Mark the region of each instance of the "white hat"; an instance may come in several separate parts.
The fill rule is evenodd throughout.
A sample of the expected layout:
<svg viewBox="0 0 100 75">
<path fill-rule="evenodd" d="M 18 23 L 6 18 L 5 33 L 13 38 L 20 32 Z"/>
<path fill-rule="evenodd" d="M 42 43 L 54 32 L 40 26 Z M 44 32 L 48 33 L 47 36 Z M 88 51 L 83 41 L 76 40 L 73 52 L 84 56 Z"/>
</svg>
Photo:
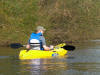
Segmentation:
<svg viewBox="0 0 100 75">
<path fill-rule="evenodd" d="M 41 30 L 45 31 L 47 29 L 43 28 L 45 27 L 39 26 L 38 25 L 37 30 Z"/>
</svg>

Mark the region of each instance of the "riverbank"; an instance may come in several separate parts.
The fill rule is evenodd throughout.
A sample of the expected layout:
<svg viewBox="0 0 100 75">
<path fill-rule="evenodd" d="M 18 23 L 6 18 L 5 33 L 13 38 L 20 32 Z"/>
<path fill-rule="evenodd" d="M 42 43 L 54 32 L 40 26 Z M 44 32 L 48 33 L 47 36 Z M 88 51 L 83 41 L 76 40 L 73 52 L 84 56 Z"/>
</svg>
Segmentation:
<svg viewBox="0 0 100 75">
<path fill-rule="evenodd" d="M 16 42 L 24 44 L 27 44 L 27 40 L 28 40 L 31 33 L 35 31 L 35 28 L 39 25 L 41 25 L 45 27 L 46 28 L 46 32 L 44 35 L 46 38 L 46 42 L 47 40 L 48 44 L 56 44 L 64 42 L 77 42 L 87 40 L 96 39 L 100 39 L 100 10 L 99 12 L 100 5 L 100 1 L 90 0 L 82 1 L 84 0 L 74 0 L 76 1 L 70 0 L 55 0 L 57 1 L 51 0 L 35 0 L 27 1 L 29 0 L 17 1 L 2 1 L 4 0 L 0 1 L 0 6 L 1 4 L 0 11 L 0 45 L 7 45 L 11 43 Z"/>
</svg>

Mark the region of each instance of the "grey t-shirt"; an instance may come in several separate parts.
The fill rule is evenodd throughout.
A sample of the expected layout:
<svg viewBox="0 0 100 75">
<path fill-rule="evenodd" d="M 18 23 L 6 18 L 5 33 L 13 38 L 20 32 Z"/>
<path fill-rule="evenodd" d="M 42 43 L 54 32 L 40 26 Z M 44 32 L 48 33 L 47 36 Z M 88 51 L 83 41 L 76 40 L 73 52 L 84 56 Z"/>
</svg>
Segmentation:
<svg viewBox="0 0 100 75">
<path fill-rule="evenodd" d="M 46 45 L 46 42 L 44 36 L 40 36 L 40 39 L 42 43 L 42 45 Z"/>
</svg>

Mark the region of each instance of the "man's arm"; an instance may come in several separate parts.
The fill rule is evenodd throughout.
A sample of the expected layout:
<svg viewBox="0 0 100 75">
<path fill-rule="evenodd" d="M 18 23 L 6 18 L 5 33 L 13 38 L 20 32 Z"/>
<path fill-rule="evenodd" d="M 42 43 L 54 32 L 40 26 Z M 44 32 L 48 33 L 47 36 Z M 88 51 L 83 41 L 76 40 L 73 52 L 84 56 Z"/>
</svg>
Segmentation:
<svg viewBox="0 0 100 75">
<path fill-rule="evenodd" d="M 42 36 L 41 35 L 41 39 L 44 50 L 46 50 L 47 51 L 52 49 L 54 47 L 52 46 L 53 47 L 48 47 L 46 44 L 45 38 Z"/>
</svg>

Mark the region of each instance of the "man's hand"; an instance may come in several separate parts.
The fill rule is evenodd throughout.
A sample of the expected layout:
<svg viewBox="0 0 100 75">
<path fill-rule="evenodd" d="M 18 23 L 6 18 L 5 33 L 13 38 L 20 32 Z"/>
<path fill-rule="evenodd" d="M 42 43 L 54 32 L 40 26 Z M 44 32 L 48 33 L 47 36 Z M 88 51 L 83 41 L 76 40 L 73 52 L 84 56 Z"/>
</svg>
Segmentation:
<svg viewBox="0 0 100 75">
<path fill-rule="evenodd" d="M 28 43 L 26 46 L 27 49 L 30 49 L 30 45 Z"/>
</svg>

